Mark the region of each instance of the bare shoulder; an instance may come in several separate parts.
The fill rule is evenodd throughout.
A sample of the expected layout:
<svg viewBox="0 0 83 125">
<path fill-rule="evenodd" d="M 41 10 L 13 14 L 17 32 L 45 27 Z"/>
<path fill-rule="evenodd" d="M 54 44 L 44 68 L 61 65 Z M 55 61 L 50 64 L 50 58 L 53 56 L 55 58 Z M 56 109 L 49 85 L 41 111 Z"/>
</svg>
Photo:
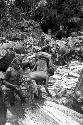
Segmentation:
<svg viewBox="0 0 83 125">
<path fill-rule="evenodd" d="M 36 55 L 37 57 L 42 56 L 47 58 L 51 58 L 51 54 L 50 54 L 46 52 L 38 52 Z"/>
</svg>

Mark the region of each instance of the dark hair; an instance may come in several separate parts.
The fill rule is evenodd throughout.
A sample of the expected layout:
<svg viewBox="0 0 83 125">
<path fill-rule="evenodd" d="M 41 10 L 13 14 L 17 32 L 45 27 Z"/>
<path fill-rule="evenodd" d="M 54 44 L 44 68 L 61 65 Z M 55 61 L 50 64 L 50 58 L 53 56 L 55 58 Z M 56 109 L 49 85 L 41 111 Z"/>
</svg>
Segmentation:
<svg viewBox="0 0 83 125">
<path fill-rule="evenodd" d="M 54 75 L 54 68 L 52 66 L 49 66 L 48 70 L 47 68 L 47 72 L 51 75 L 50 76 Z"/>
<path fill-rule="evenodd" d="M 28 66 L 31 70 L 33 68 L 32 64 L 28 62 L 21 65 L 23 65 L 23 70 L 25 70 Z"/>
</svg>

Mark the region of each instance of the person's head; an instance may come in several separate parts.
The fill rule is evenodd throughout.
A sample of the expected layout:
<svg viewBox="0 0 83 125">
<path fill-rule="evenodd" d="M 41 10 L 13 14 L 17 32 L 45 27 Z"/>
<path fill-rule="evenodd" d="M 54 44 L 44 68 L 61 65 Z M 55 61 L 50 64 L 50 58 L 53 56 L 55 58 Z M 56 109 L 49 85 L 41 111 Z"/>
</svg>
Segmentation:
<svg viewBox="0 0 83 125">
<path fill-rule="evenodd" d="M 8 67 L 7 71 L 6 69 L 5 78 L 6 80 L 10 80 L 11 77 L 15 77 L 17 73 L 13 67 Z"/>
<path fill-rule="evenodd" d="M 54 75 L 54 69 L 51 65 L 47 70 L 47 72 L 50 76 Z"/>
</svg>

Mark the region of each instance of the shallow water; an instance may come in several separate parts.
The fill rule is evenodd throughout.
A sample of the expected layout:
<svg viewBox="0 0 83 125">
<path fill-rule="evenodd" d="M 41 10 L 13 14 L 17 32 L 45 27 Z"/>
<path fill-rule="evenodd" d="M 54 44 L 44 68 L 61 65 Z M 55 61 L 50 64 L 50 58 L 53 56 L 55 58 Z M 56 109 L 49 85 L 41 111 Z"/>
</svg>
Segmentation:
<svg viewBox="0 0 83 125">
<path fill-rule="evenodd" d="M 77 61 L 72 61 L 68 67 L 64 66 L 65 67 L 59 66 L 55 72 L 54 76 L 50 78 L 50 82 L 48 86 L 50 92 L 53 96 L 52 98 L 48 97 L 47 96 L 44 88 L 42 86 L 43 95 L 44 99 L 42 100 L 35 100 L 35 104 L 32 106 L 28 105 L 28 103 L 21 105 L 20 102 L 17 102 L 14 107 L 12 107 L 8 106 L 7 116 L 7 120 L 6 125 L 82 125 L 83 123 L 83 115 L 71 109 L 66 107 L 67 106 L 63 106 L 63 102 L 67 99 L 63 96 L 60 97 L 62 98 L 57 99 L 55 98 L 56 94 L 56 92 L 60 92 L 60 90 L 65 89 L 67 89 L 67 92 L 72 93 L 70 92 L 71 88 L 75 87 L 76 84 L 78 80 L 79 74 L 79 70 L 83 68 L 83 63 L 81 63 Z"/>
</svg>

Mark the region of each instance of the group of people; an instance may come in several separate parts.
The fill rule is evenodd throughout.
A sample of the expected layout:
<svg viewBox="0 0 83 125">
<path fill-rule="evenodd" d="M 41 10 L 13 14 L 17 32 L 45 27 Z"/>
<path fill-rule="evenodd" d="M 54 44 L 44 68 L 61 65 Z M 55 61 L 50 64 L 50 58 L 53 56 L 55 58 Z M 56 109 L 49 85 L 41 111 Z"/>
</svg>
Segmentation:
<svg viewBox="0 0 83 125">
<path fill-rule="evenodd" d="M 39 81 L 41 84 L 41 81 L 45 81 L 44 83 L 46 91 L 48 92 L 46 93 L 50 93 L 48 91 L 47 84 L 48 86 L 49 77 L 54 74 L 54 71 L 51 60 L 51 55 L 45 52 L 39 52 L 37 53 L 36 53 L 34 57 L 35 57 L 35 65 L 33 65 L 33 67 L 31 62 L 27 62 L 23 64 L 22 61 L 23 57 L 19 57 L 15 58 L 6 71 L 6 73 L 5 77 L 6 81 L 7 81 L 13 84 L 13 85 L 17 85 L 19 84 L 19 80 L 25 71 L 25 70 L 29 70 L 30 68 L 30 72 L 27 73 L 28 80 L 35 80 L 37 85 L 38 83 L 39 85 Z M 28 57 L 29 59 L 32 58 L 32 55 L 30 58 Z"/>
<path fill-rule="evenodd" d="M 22 57 L 21 55 L 17 57 L 14 57 L 13 62 L 12 60 L 6 71 L 4 74 L 4 78 L 1 78 L 1 85 L 3 85 L 3 83 L 6 87 L 10 88 L 11 91 L 12 89 L 11 93 L 7 94 L 9 97 L 10 104 L 12 107 L 15 103 L 15 99 L 14 94 L 15 93 L 20 97 L 21 103 L 27 102 L 26 101 L 25 96 L 24 96 L 20 86 L 22 86 L 22 84 L 25 86 L 26 83 L 26 87 L 27 86 L 30 86 L 25 88 L 30 88 L 27 90 L 27 94 L 29 94 L 29 97 L 31 93 L 32 95 L 32 102 L 35 98 L 35 94 L 39 99 L 40 95 L 40 91 L 42 93 L 40 89 L 39 85 L 44 85 L 46 91 L 49 97 L 50 96 L 52 95 L 49 92 L 48 87 L 49 77 L 53 75 L 54 75 L 54 70 L 51 59 L 51 55 L 46 52 L 39 52 L 35 54 L 34 55 L 35 61 L 35 65 L 32 64 L 34 63 L 29 60 L 32 60 L 32 56 L 27 57 L 28 59 L 28 61 L 24 62 L 23 63 L 24 55 Z M 6 119 L 7 108 L 4 101 L 4 97 L 3 91 L 1 88 L 1 95 L 0 93 L 1 98 L 3 101 L 0 101 L 3 104 L 0 104 L 1 108 L 0 109 L 2 108 L 3 110 L 3 114 L 1 118 L 0 118 L 1 120 L 0 121 L 2 121 L 2 117 L 5 119 Z M 22 79 L 25 74 L 27 78 L 27 80 L 22 81 Z M 2 124 L 5 125 L 5 123 Z M 26 82 L 24 83 L 21 82 Z M 5 112 L 5 116 L 4 114 Z"/>
</svg>

